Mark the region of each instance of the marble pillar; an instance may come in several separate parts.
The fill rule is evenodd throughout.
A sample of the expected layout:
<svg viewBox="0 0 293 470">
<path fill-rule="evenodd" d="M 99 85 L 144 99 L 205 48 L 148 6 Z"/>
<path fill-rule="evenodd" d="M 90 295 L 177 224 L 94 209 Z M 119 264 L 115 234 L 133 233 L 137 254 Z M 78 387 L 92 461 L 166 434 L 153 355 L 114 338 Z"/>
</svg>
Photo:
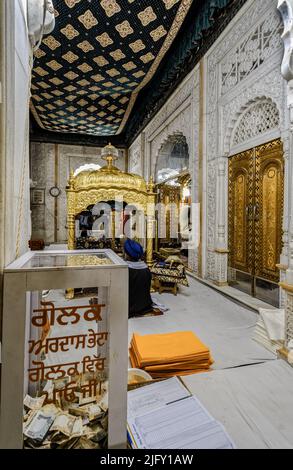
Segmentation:
<svg viewBox="0 0 293 470">
<path fill-rule="evenodd" d="M 281 353 L 289 362 L 293 364 L 293 206 L 292 202 L 293 198 L 293 158 L 292 154 L 293 144 L 293 0 L 278 0 L 278 8 L 282 17 L 284 25 L 284 31 L 282 37 L 284 44 L 284 55 L 281 69 L 284 79 L 288 82 L 287 91 L 287 100 L 290 116 L 290 146 L 288 166 L 289 189 L 287 203 L 289 212 L 288 223 L 288 233 L 287 237 L 288 247 L 288 267 L 285 274 L 282 275 L 282 279 L 280 285 L 285 294 L 284 302 L 286 313 L 286 320 L 285 345 Z"/>
<path fill-rule="evenodd" d="M 227 217 L 228 197 L 227 193 L 228 177 L 228 159 L 225 157 L 221 157 L 217 159 L 216 188 L 216 203 L 217 207 L 216 214 L 216 235 L 215 258 L 216 269 L 215 272 L 215 283 L 220 286 L 227 285 L 228 262 L 227 229 Z"/>
</svg>

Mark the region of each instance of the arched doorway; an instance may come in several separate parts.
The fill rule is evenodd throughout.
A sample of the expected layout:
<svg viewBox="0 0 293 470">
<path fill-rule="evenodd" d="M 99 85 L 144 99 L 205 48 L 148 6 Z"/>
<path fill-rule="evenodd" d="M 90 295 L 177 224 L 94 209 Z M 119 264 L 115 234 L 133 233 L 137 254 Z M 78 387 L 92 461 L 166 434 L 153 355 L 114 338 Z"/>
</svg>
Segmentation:
<svg viewBox="0 0 293 470">
<path fill-rule="evenodd" d="M 278 267 L 282 249 L 282 231 L 284 188 L 284 168 L 283 147 L 280 138 L 244 151 L 230 157 L 229 162 L 229 261 L 228 279 L 231 286 L 279 308 L 279 287 L 280 275 Z"/>
<path fill-rule="evenodd" d="M 192 192 L 191 183 L 191 177 L 189 171 L 189 151 L 187 142 L 185 136 L 180 133 L 176 133 L 168 137 L 161 147 L 158 156 L 155 169 L 155 177 L 158 196 L 157 201 L 157 209 L 156 213 L 157 223 L 156 251 L 161 257 L 166 258 L 169 256 L 178 256 L 184 264 L 188 265 L 188 258 L 189 244 L 191 236 L 191 196 Z"/>
<path fill-rule="evenodd" d="M 279 308 L 280 301 L 279 297 L 280 293 L 279 285 L 280 277 L 279 266 L 282 247 L 282 237 L 284 190 L 284 166 L 283 147 L 280 137 L 280 114 L 276 103 L 266 97 L 260 97 L 248 104 L 237 119 L 231 138 L 231 156 L 229 160 L 229 207 L 228 220 L 229 248 L 228 279 L 230 284 L 234 287 Z"/>
</svg>

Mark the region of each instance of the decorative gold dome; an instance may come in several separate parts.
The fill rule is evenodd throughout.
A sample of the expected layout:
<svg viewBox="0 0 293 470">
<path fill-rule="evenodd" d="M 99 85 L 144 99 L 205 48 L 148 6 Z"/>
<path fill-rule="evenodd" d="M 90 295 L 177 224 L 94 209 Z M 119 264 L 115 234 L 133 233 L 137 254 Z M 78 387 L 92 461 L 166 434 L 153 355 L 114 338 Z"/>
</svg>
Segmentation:
<svg viewBox="0 0 293 470">
<path fill-rule="evenodd" d="M 71 174 L 69 182 L 69 189 L 72 189 L 76 191 L 82 191 L 94 189 L 100 189 L 102 188 L 116 190 L 114 189 L 130 191 L 147 192 L 148 187 L 145 181 L 141 176 L 124 172 L 113 165 L 113 162 L 118 159 L 119 153 L 118 149 L 117 149 L 109 143 L 102 151 L 102 159 L 108 163 L 105 166 L 98 170 L 87 169 L 76 174 Z"/>
<path fill-rule="evenodd" d="M 121 171 L 116 167 L 111 165 L 107 165 L 99 170 L 88 171 L 83 171 L 75 176 L 71 176 L 69 184 L 70 188 L 76 191 L 105 188 L 118 189 L 120 190 L 125 189 L 125 191 L 134 190 L 140 192 L 147 192 L 147 185 L 145 181 L 141 176 Z"/>
</svg>

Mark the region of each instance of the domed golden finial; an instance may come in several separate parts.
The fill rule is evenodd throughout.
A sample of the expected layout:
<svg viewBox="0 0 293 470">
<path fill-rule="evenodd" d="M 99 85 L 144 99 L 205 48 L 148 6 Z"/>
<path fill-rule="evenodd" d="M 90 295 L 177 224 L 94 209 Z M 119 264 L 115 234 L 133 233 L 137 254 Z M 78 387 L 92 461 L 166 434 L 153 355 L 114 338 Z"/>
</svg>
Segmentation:
<svg viewBox="0 0 293 470">
<path fill-rule="evenodd" d="M 113 162 L 118 159 L 119 154 L 118 149 L 116 149 L 109 141 L 109 144 L 105 147 L 102 150 L 102 159 L 106 161 L 108 165 L 108 168 L 111 168 L 113 166 Z"/>
</svg>

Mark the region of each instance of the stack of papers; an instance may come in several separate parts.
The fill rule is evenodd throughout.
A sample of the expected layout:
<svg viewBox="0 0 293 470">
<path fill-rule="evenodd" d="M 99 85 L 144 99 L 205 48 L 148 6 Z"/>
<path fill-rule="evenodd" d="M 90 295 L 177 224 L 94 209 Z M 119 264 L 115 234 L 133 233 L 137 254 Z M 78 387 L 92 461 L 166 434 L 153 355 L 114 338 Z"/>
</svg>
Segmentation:
<svg viewBox="0 0 293 470">
<path fill-rule="evenodd" d="M 128 438 L 132 448 L 141 449 L 232 449 L 236 447 L 222 425 L 212 417 L 199 401 L 193 396 L 189 392 L 177 378 L 174 378 L 153 384 L 128 392 Z"/>
<path fill-rule="evenodd" d="M 163 378 L 172 377 L 178 375 L 190 375 L 195 373 L 208 371 L 213 361 L 208 347 L 202 343 L 198 337 L 192 332 L 189 331 L 185 332 L 180 332 L 165 334 L 141 336 L 135 333 L 131 341 L 130 356 L 132 367 L 142 369 L 149 373 L 153 378 Z"/>
<path fill-rule="evenodd" d="M 277 354 L 277 351 L 283 348 L 285 337 L 285 311 L 277 309 L 259 309 L 259 313 L 260 315 L 255 328 L 254 332 L 253 339 L 263 346 L 272 353 Z"/>
</svg>

